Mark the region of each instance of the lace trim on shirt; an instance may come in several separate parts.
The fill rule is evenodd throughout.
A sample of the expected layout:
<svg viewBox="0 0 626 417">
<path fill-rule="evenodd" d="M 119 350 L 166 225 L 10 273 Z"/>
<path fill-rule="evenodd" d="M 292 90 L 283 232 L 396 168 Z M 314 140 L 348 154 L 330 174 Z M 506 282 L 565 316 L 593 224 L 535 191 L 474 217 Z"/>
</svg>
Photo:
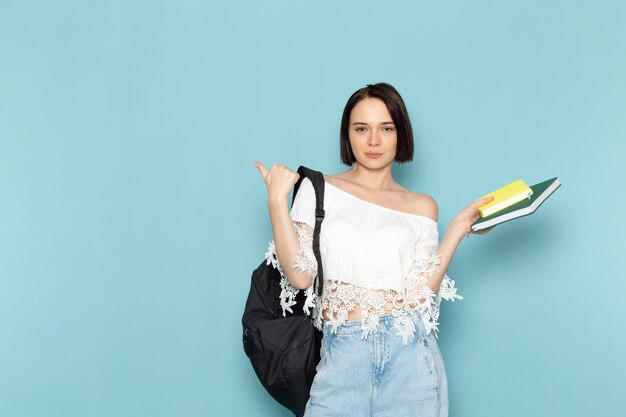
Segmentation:
<svg viewBox="0 0 626 417">
<path fill-rule="evenodd" d="M 326 280 L 318 311 L 327 311 L 327 323 L 332 326 L 331 331 L 335 332 L 348 318 L 348 312 L 353 310 L 358 304 L 361 310 L 362 332 L 362 338 L 367 338 L 370 333 L 378 329 L 379 319 L 383 314 L 392 314 L 395 318 L 395 326 L 398 331 L 397 335 L 402 337 L 405 345 L 415 336 L 415 319 L 420 318 L 428 335 L 434 331 L 437 338 L 439 310 L 442 299 L 451 301 L 464 298 L 457 294 L 454 282 L 445 274 L 437 294 L 433 292 L 427 284 L 430 276 L 437 270 L 437 265 L 441 263 L 439 254 L 435 254 L 428 258 L 417 260 L 405 280 L 405 287 L 403 293 L 390 289 L 383 289 L 377 290 L 360 287 L 352 284 L 334 280 Z"/>
<path fill-rule="evenodd" d="M 370 333 L 378 329 L 380 316 L 391 313 L 395 318 L 395 327 L 405 346 L 415 336 L 415 320 L 421 319 L 427 334 L 434 333 L 438 338 L 438 322 L 441 300 L 453 301 L 464 298 L 456 293 L 455 281 L 445 275 L 436 294 L 428 285 L 428 279 L 437 271 L 437 267 L 441 262 L 439 254 L 435 253 L 429 257 L 417 259 L 405 279 L 404 290 L 400 292 L 390 289 L 370 289 L 335 280 L 325 280 L 322 297 L 316 297 L 312 285 L 305 290 L 305 299 L 304 312 L 312 317 L 314 325 L 321 330 L 324 322 L 322 311 L 326 311 L 329 324 L 333 333 L 348 320 L 348 313 L 358 305 L 361 307 L 362 338 L 367 338 Z M 309 274 L 313 280 L 317 273 L 317 263 L 312 248 L 312 239 L 313 229 L 305 223 L 293 222 L 300 244 L 299 250 L 294 262 L 294 268 Z M 281 277 L 281 286 L 280 303 L 285 317 L 287 311 L 293 314 L 292 306 L 296 304 L 295 297 L 301 291 L 291 286 L 277 258 L 274 242 L 271 241 L 265 254 L 266 262 L 279 270 Z"/>
<path fill-rule="evenodd" d="M 300 222 L 292 222 L 300 243 L 298 253 L 295 258 L 293 267 L 302 272 L 307 272 L 311 277 L 312 282 L 311 286 L 304 290 L 305 296 L 305 300 L 304 311 L 307 315 L 311 315 L 311 311 L 315 306 L 315 295 L 313 287 L 313 281 L 317 274 L 317 262 L 312 248 L 313 234 L 313 230 L 308 224 Z M 292 306 L 296 304 L 295 299 L 300 290 L 292 286 L 285 275 L 277 257 L 274 241 L 271 241 L 265 254 L 266 264 L 270 264 L 279 271 L 281 278 L 280 282 L 281 290 L 280 297 L 280 302 L 284 317 L 287 311 L 293 314 Z"/>
</svg>

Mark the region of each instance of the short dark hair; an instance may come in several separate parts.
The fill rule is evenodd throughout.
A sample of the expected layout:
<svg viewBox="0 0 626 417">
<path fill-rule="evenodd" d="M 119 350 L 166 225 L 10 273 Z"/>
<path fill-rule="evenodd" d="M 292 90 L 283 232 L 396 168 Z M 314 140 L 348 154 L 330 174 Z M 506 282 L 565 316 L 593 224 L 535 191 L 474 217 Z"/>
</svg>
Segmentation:
<svg viewBox="0 0 626 417">
<path fill-rule="evenodd" d="M 350 113 L 357 103 L 369 97 L 378 98 L 384 102 L 392 118 L 397 130 L 397 143 L 395 161 L 399 163 L 404 163 L 413 160 L 414 145 L 413 144 L 413 133 L 407 109 L 403 100 L 398 92 L 394 87 L 387 83 L 379 83 L 375 84 L 369 84 L 353 93 L 347 102 L 343 112 L 340 130 L 340 142 L 341 162 L 349 166 L 356 162 L 349 140 L 349 127 Z"/>
</svg>

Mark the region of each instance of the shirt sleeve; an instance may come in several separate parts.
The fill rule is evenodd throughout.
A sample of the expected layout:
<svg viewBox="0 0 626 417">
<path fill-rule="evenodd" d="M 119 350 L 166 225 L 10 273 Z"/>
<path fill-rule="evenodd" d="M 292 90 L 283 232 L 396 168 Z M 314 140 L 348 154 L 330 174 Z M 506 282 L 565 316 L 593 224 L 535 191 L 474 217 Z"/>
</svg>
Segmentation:
<svg viewBox="0 0 626 417">
<path fill-rule="evenodd" d="M 301 183 L 292 205 L 290 212 L 291 217 L 294 222 L 304 223 L 313 229 L 315 225 L 315 217 L 316 197 L 313 185 L 309 178 L 305 177 Z"/>
<path fill-rule="evenodd" d="M 290 214 L 299 243 L 299 248 L 293 267 L 302 272 L 306 272 L 311 278 L 311 285 L 305 289 L 305 301 L 304 310 L 306 314 L 310 314 L 312 309 L 315 305 L 315 296 L 313 286 L 314 280 L 317 275 L 317 263 L 312 246 L 315 221 L 315 209 L 316 201 L 315 192 L 312 183 L 308 178 L 304 178 L 293 202 Z M 293 314 L 292 306 L 296 304 L 296 295 L 301 291 L 290 284 L 278 260 L 274 242 L 270 241 L 265 257 L 267 265 L 271 263 L 280 272 L 281 278 L 280 284 L 281 288 L 280 301 L 284 317 L 287 311 Z"/>
<path fill-rule="evenodd" d="M 439 236 L 437 224 L 433 221 L 425 221 L 421 236 L 415 243 L 414 253 L 415 255 L 415 260 L 427 260 L 431 259 L 439 245 L 438 235 Z"/>
<path fill-rule="evenodd" d="M 439 245 L 437 224 L 433 222 L 426 225 L 422 236 L 416 241 L 414 249 L 414 261 L 405 284 L 405 290 L 406 304 L 410 310 L 419 312 L 427 332 L 435 331 L 437 337 L 439 312 L 441 300 L 453 301 L 457 299 L 462 300 L 462 296 L 456 294 L 457 290 L 454 286 L 455 282 L 445 275 L 436 294 L 428 285 L 428 279 L 438 270 L 437 266 L 441 263 L 441 256 L 436 252 Z"/>
</svg>

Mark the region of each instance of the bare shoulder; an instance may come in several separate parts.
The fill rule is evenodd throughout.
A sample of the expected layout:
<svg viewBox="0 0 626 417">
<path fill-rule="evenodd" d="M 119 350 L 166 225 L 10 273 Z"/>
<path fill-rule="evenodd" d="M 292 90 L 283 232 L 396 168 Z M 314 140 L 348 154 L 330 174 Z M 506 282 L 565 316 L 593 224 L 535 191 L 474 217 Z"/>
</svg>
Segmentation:
<svg viewBox="0 0 626 417">
<path fill-rule="evenodd" d="M 411 213 L 427 217 L 437 222 L 438 220 L 438 206 L 436 202 L 430 194 L 410 192 L 409 205 Z"/>
</svg>

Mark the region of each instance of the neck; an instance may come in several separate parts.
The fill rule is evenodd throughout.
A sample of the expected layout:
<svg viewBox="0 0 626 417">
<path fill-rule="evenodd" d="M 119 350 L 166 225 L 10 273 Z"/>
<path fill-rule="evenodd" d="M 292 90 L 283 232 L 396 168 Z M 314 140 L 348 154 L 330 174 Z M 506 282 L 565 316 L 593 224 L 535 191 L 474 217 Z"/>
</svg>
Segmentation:
<svg viewBox="0 0 626 417">
<path fill-rule="evenodd" d="M 358 160 L 350 171 L 350 180 L 366 188 L 374 190 L 379 190 L 392 188 L 394 182 L 392 174 L 392 165 L 391 163 L 379 169 L 370 169 L 358 163 Z"/>
</svg>

